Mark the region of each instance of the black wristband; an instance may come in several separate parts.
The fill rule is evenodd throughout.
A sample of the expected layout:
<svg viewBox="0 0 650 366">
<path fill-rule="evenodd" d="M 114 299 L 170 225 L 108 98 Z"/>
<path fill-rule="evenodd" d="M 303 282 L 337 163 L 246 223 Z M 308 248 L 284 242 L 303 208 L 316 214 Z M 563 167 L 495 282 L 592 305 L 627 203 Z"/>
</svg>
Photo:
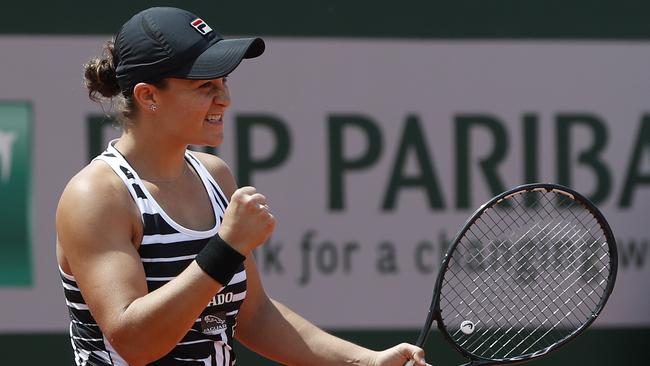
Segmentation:
<svg viewBox="0 0 650 366">
<path fill-rule="evenodd" d="M 241 263 L 247 258 L 229 245 L 217 234 L 211 238 L 205 246 L 197 255 L 195 259 L 201 269 L 222 285 L 226 286 L 240 267 Z"/>
</svg>

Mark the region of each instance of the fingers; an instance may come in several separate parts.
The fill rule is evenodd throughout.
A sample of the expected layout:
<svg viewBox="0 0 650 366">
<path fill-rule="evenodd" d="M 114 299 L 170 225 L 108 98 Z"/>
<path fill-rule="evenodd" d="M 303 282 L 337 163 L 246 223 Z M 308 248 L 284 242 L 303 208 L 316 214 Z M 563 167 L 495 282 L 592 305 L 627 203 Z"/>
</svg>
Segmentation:
<svg viewBox="0 0 650 366">
<path fill-rule="evenodd" d="M 245 186 L 238 189 L 232 194 L 231 200 L 242 204 L 246 204 L 251 201 L 257 203 L 266 203 L 266 197 L 260 193 L 253 187 L 249 186 Z"/>
<path fill-rule="evenodd" d="M 267 198 L 262 194 L 257 192 L 254 187 L 247 186 L 239 189 L 234 192 L 231 198 L 231 202 L 241 205 L 249 211 L 253 213 L 257 212 L 266 213 L 270 213 L 270 209 L 267 203 Z"/>
<path fill-rule="evenodd" d="M 265 196 L 259 193 L 255 193 L 248 198 L 249 204 L 254 207 L 258 208 L 261 206 L 266 206 L 267 204 L 267 200 Z"/>
<path fill-rule="evenodd" d="M 262 244 L 270 235 L 274 229 L 275 225 L 275 218 L 271 213 L 265 196 L 257 191 L 254 187 L 247 186 L 238 189 L 232 194 L 230 202 L 226 210 L 219 231 L 221 238 L 241 253 L 245 255 L 249 253 L 256 247 Z"/>
<path fill-rule="evenodd" d="M 399 351 L 404 357 L 410 360 L 405 365 L 412 366 L 431 366 L 425 362 L 425 357 L 424 350 L 416 346 L 407 343 L 403 343 L 398 345 Z"/>
<path fill-rule="evenodd" d="M 270 212 L 270 208 L 268 204 L 259 204 L 259 206 L 258 207 L 261 212 L 271 217 L 273 217 L 272 213 Z"/>
<path fill-rule="evenodd" d="M 378 352 L 374 360 L 370 363 L 377 366 L 432 366 L 427 364 L 424 358 L 424 351 L 419 347 L 406 343 L 402 343 L 383 351 Z"/>
<path fill-rule="evenodd" d="M 238 189 L 234 192 L 231 198 L 231 201 L 236 201 L 241 204 L 242 204 L 251 209 L 263 209 L 268 211 L 267 198 L 262 194 L 257 192 L 257 190 L 253 187 L 247 186 Z"/>
<path fill-rule="evenodd" d="M 249 186 L 244 186 L 239 188 L 233 193 L 233 197 L 234 196 L 238 194 L 242 194 L 251 195 L 257 192 L 255 187 Z"/>
<path fill-rule="evenodd" d="M 248 206 L 249 210 L 253 213 L 259 214 L 267 219 L 273 219 L 273 216 L 270 211 L 270 208 L 264 195 L 257 193 L 253 195 L 249 199 Z"/>
</svg>

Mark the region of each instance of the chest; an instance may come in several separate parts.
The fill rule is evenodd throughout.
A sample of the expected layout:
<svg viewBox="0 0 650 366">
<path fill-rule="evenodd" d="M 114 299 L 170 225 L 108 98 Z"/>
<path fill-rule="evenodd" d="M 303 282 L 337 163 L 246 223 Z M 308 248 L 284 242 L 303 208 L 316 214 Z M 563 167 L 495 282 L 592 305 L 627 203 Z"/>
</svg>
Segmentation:
<svg viewBox="0 0 650 366">
<path fill-rule="evenodd" d="M 215 215 L 211 198 L 202 182 L 198 176 L 192 175 L 175 184 L 143 182 L 145 186 L 162 210 L 173 220 L 180 225 L 188 229 L 200 231 L 206 231 L 212 229 L 215 224 Z"/>
</svg>

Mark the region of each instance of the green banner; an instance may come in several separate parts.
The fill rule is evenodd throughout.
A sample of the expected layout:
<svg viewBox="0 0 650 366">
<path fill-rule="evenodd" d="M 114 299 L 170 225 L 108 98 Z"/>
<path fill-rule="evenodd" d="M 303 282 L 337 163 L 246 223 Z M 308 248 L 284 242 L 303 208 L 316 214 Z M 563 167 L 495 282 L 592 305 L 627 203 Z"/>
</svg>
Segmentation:
<svg viewBox="0 0 650 366">
<path fill-rule="evenodd" d="M 32 106 L 27 102 L 0 102 L 0 218 L 0 283 L 1 287 L 24 287 L 32 285 L 31 255 L 31 229 L 32 225 L 31 204 L 31 150 Z"/>
<path fill-rule="evenodd" d="M 647 25 L 647 15 L 650 11 L 650 2 L 643 0 L 558 0 L 528 1 L 514 0 L 482 1 L 474 0 L 397 2 L 388 0 L 362 1 L 328 0 L 238 1 L 170 0 L 156 3 L 184 8 L 200 16 L 214 29 L 225 35 L 250 35 L 292 37 L 463 39 L 583 39 L 650 40 L 650 29 Z M 10 1 L 3 3 L 0 34 L 84 34 L 112 35 L 116 33 L 121 25 L 138 11 L 152 6 L 152 1 L 132 0 L 116 6 L 114 2 L 42 1 L 38 3 L 38 12 L 34 11 L 34 2 Z"/>
<path fill-rule="evenodd" d="M 650 335 L 650 328 L 609 328 L 607 329 L 588 329 L 576 339 L 565 346 L 547 356 L 526 363 L 527 366 L 559 366 L 578 365 L 599 366 L 644 364 L 644 353 L 640 351 Z M 68 333 L 8 333 L 0 335 L 0 359 L 3 365 L 39 365 L 38 360 L 25 359 L 25 354 L 31 351 L 30 345 L 37 344 L 42 354 L 47 354 L 47 366 L 61 366 L 75 364 Z M 385 349 L 402 342 L 414 342 L 419 330 L 404 330 L 379 329 L 359 331 L 333 331 L 334 335 L 372 349 L 379 350 Z M 467 362 L 451 346 L 442 339 L 442 335 L 434 329 L 425 348 L 427 360 L 431 365 L 452 366 Z M 276 366 L 280 365 L 254 353 L 237 342 L 234 348 L 237 355 L 237 365 L 252 366 Z"/>
</svg>

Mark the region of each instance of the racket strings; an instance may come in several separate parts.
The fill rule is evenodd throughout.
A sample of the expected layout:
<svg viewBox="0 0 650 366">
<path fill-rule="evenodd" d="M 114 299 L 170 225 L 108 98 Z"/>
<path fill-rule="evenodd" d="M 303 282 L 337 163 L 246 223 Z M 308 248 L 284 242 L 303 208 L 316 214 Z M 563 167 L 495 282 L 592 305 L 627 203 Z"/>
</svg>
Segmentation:
<svg viewBox="0 0 650 366">
<path fill-rule="evenodd" d="M 493 278 L 490 271 L 485 272 L 489 275 L 491 280 L 495 280 L 495 278 Z M 481 254 L 479 253 L 477 253 L 474 257 L 470 258 L 470 262 L 471 261 L 475 260 L 475 257 Z M 476 275 L 478 276 L 474 278 L 474 281 L 477 281 L 480 275 Z M 530 262 L 531 265 L 533 265 L 536 263 L 534 262 Z M 532 248 L 529 247 L 529 251 L 532 251 Z M 528 278 L 526 277 L 522 280 L 527 280 Z M 480 234 L 485 235 L 484 231 Z M 545 239 L 554 239 L 552 238 L 542 238 Z M 521 267 L 518 269 L 515 270 L 517 273 L 518 271 Z M 492 254 L 488 254 L 487 257 L 488 257 Z M 528 253 L 522 253 L 525 255 Z M 540 265 L 537 267 L 541 267 L 541 263 Z M 480 252 L 481 252 L 484 250 L 482 249 Z M 526 264 L 525 261 L 524 264 Z M 489 267 L 488 270 L 490 269 Z M 498 278 L 501 279 L 503 278 Z"/>
<path fill-rule="evenodd" d="M 521 321 L 526 319 L 524 317 L 516 318 L 517 322 L 521 323 Z M 507 320 L 511 322 L 514 317 L 513 313 Z M 486 342 L 490 340 L 491 339 L 487 339 L 479 345 L 479 347 L 483 345 Z M 507 330 L 505 334 L 507 335 L 513 327 L 511 327 L 511 328 Z M 493 303 L 492 309 L 488 310 L 490 311 L 496 308 L 496 307 Z M 503 319 L 503 314 L 501 317 L 496 319 L 497 321 Z M 534 310 L 546 310 L 544 309 L 540 309 L 536 306 L 534 306 L 538 309 L 531 309 Z M 539 321 L 540 319 L 532 313 L 535 318 L 535 319 Z M 500 337 L 495 340 L 495 342 L 499 341 L 501 337 Z M 502 306 L 500 310 L 504 310 L 502 309 L 506 306 Z M 530 312 L 531 308 L 526 311 Z M 529 297 L 529 301 L 533 299 Z M 546 322 L 542 321 L 541 323 L 543 324 Z M 522 332 L 520 332 L 515 333 L 518 334 Z M 463 346 L 467 346 L 464 343 Z M 524 340 L 525 341 L 528 337 Z M 476 343 L 475 341 L 474 344 Z"/>
<path fill-rule="evenodd" d="M 541 310 L 539 308 L 535 310 Z M 533 299 L 531 298 L 529 297 L 529 299 Z M 519 320 L 521 320 L 520 318 Z M 536 307 L 537 307 L 537 306 L 536 305 Z"/>
<path fill-rule="evenodd" d="M 525 349 L 518 353 L 526 353 L 534 345 L 538 342 L 542 341 L 546 335 L 547 335 L 557 327 L 563 320 L 568 319 L 568 316 L 574 311 L 569 309 L 564 318 L 560 318 L 556 317 L 557 322 L 546 331 L 543 335 L 539 336 Z M 518 344 L 511 348 L 511 351 L 502 356 L 506 358 L 512 354 L 521 345 L 535 334 L 539 330 L 551 319 L 545 318 L 534 330 L 528 333 Z M 551 304 L 557 304 L 556 301 L 570 288 L 566 287 L 560 294 L 541 310 L 542 312 L 549 308 Z M 492 354 L 490 358 L 493 358 L 515 338 L 511 338 Z M 566 305 L 571 301 L 572 303 L 572 297 L 569 297 L 564 301 L 562 305 Z M 560 340 L 559 339 L 553 338 L 551 342 L 544 347 L 549 346 Z M 572 304 L 571 309 L 581 309 L 576 305 L 580 304 Z M 583 318 L 587 316 L 584 312 L 581 311 Z M 553 313 L 554 316 L 560 309 L 558 308 Z M 571 322 L 570 322 L 574 329 L 578 328 Z M 563 281 L 555 287 L 557 288 L 565 281 Z M 577 278 L 571 285 L 575 284 L 578 280 Z M 544 298 L 539 301 L 544 301 L 548 295 Z M 518 335 L 525 327 L 516 334 Z M 571 327 L 567 328 L 571 330 Z"/>
<path fill-rule="evenodd" d="M 525 295 L 529 301 L 527 304 L 533 304 L 534 308 L 529 308 L 525 309 L 528 314 L 533 316 L 535 319 L 543 324 L 546 321 L 537 317 L 535 310 L 542 311 L 546 309 L 540 309 L 539 306 L 540 302 L 535 302 L 531 301 L 536 299 L 532 298 L 525 293 Z M 460 345 L 470 349 L 475 346 L 476 341 L 480 341 L 480 339 L 475 339 L 475 341 L 469 345 L 464 342 Z M 510 327 L 506 332 L 507 333 L 500 335 L 502 336 L 493 341 L 498 342 L 514 327 Z M 490 309 L 485 309 L 488 315 L 493 311 L 496 310 L 496 305 L 493 304 L 493 307 Z M 496 319 L 492 318 L 493 322 L 491 323 L 495 323 L 502 320 L 504 317 L 503 313 L 500 317 Z M 487 338 L 478 346 L 479 348 L 491 339 Z M 515 302 L 513 298 L 511 298 L 506 292 L 507 300 Z M 510 318 L 505 320 L 512 322 L 512 319 L 516 316 L 513 313 Z M 522 317 L 517 319 L 520 324 L 526 318 Z M 457 330 L 453 335 L 457 335 L 460 330 Z M 491 281 L 496 279 L 491 276 L 490 277 Z M 474 295 L 474 291 L 478 288 L 478 285 L 472 292 Z M 473 302 L 467 305 L 471 307 L 473 304 Z M 505 305 L 500 309 L 498 310 L 503 310 L 505 307 Z M 477 301 L 476 297 L 473 301 Z M 524 310 L 524 309 L 522 309 L 522 315 Z M 490 274 L 489 270 L 487 273 Z M 491 330 L 492 327 L 488 328 Z M 521 331 L 517 333 L 518 335 Z M 472 350 L 475 351 L 475 349 Z"/>
<path fill-rule="evenodd" d="M 536 304 L 538 303 L 536 301 L 535 303 L 535 307 L 538 309 L 526 309 L 530 311 L 531 310 L 542 310 L 544 309 L 539 309 Z M 527 299 L 532 300 L 534 299 L 529 297 L 529 298 Z M 568 299 L 571 300 L 573 299 Z M 556 287 L 558 287 L 557 285 Z M 538 317 L 537 319 L 539 319 Z M 575 306 L 575 303 L 574 304 Z"/>
<path fill-rule="evenodd" d="M 599 223 L 588 210 L 563 195 L 534 193 L 516 195 L 503 202 L 501 206 L 487 209 L 468 230 L 450 259 L 441 294 L 441 310 L 444 323 L 454 341 L 465 349 L 478 356 L 494 359 L 502 359 L 540 351 L 564 339 L 581 327 L 593 314 L 605 292 L 609 270 L 609 256 L 607 243 Z M 460 325 L 463 320 L 473 321 L 475 331 L 468 335 L 461 332 Z"/>
</svg>

